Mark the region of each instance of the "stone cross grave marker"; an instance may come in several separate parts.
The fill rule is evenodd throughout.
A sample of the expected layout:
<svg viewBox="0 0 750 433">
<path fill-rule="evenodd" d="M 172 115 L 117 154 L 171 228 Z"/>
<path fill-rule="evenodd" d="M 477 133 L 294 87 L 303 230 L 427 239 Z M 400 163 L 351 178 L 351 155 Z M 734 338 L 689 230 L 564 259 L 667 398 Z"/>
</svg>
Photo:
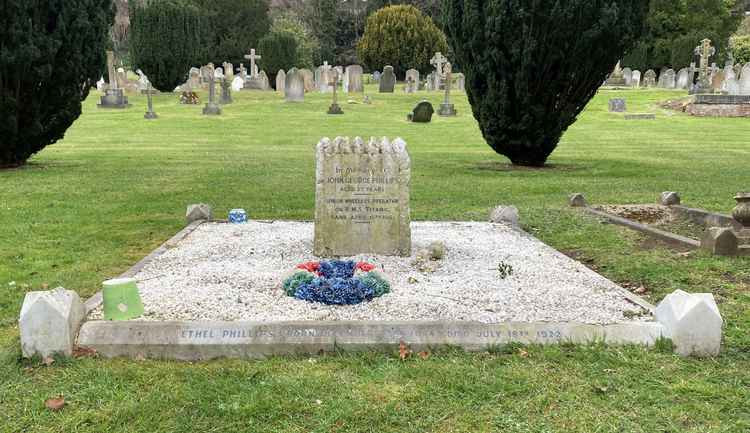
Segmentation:
<svg viewBox="0 0 750 433">
<path fill-rule="evenodd" d="M 147 92 L 147 111 L 143 117 L 150 120 L 158 118 L 158 115 L 154 112 L 153 107 L 153 96 L 152 87 L 150 82 L 148 82 L 146 90 Z"/>
<path fill-rule="evenodd" d="M 203 115 L 221 115 L 221 108 L 216 104 L 215 97 L 215 90 L 216 78 L 214 69 L 212 64 L 210 64 L 207 70 L 207 76 L 209 92 L 209 100 L 203 110 Z"/>
<path fill-rule="evenodd" d="M 436 52 L 432 59 L 430 61 L 431 65 L 435 66 L 436 70 L 434 76 L 433 90 L 440 90 L 440 85 L 441 79 L 443 75 L 443 65 L 448 62 L 447 58 L 440 52 Z"/>
<path fill-rule="evenodd" d="M 115 63 L 114 56 L 114 51 L 107 51 L 107 59 L 108 75 L 109 85 L 110 89 L 118 89 L 117 82 L 116 71 L 114 63 Z"/>
<path fill-rule="evenodd" d="M 256 64 L 256 60 L 262 59 L 262 56 L 256 54 L 256 50 L 254 48 L 250 50 L 250 54 L 245 55 L 244 58 L 250 60 L 250 73 L 251 73 L 250 77 L 254 79 L 258 77 L 258 68 Z"/>
<path fill-rule="evenodd" d="M 711 39 L 704 39 L 699 46 L 695 48 L 694 53 L 700 57 L 699 72 L 699 76 L 697 89 L 697 93 L 708 93 L 712 92 L 711 72 L 709 69 L 709 60 L 716 52 L 715 47 L 711 46 Z"/>
<path fill-rule="evenodd" d="M 343 114 L 343 111 L 338 103 L 337 93 L 339 76 L 339 72 L 337 69 L 333 69 L 327 76 L 331 78 L 331 84 L 333 88 L 332 105 L 329 107 L 328 114 L 332 114 L 336 115 Z"/>
<path fill-rule="evenodd" d="M 450 96 L 452 85 L 452 64 L 447 62 L 444 69 L 445 73 L 445 90 L 444 101 L 438 110 L 438 114 L 441 116 L 456 116 L 456 111 L 454 105 L 450 100 Z"/>
<path fill-rule="evenodd" d="M 338 137 L 334 141 L 324 137 L 318 144 L 316 152 L 316 201 L 314 253 L 320 257 L 343 257 L 361 254 L 374 254 L 396 256 L 411 256 L 410 212 L 409 208 L 411 172 L 411 163 L 406 143 L 398 137 L 392 141 L 386 138 L 371 138 L 368 143 L 359 138 Z"/>
</svg>

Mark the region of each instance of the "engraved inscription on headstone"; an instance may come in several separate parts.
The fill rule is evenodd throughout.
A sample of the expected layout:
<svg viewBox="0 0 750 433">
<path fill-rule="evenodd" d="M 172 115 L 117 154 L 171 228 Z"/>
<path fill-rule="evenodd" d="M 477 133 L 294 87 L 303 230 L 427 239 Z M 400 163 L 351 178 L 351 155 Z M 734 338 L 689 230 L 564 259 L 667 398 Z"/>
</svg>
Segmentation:
<svg viewBox="0 0 750 433">
<path fill-rule="evenodd" d="M 371 138 L 368 143 L 359 138 L 338 137 L 334 141 L 324 137 L 317 145 L 315 235 L 314 255 L 323 257 L 350 256 L 361 254 L 371 254 L 407 256 L 411 255 L 411 241 L 409 199 L 410 195 L 411 164 L 405 141 L 397 138 L 391 142 L 386 138 L 379 139 Z"/>
</svg>

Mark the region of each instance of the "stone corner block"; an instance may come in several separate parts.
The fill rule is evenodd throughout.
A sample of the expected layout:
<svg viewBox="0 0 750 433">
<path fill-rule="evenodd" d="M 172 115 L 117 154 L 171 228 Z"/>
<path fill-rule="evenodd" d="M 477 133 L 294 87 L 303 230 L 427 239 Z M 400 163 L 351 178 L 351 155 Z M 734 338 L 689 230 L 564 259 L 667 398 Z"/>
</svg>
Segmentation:
<svg viewBox="0 0 750 433">
<path fill-rule="evenodd" d="M 20 336 L 23 356 L 29 358 L 37 354 L 43 357 L 47 357 L 56 354 L 71 356 L 78 331 L 84 319 L 85 313 L 85 307 L 77 293 L 63 288 L 59 288 L 49 291 L 28 292 L 25 297 L 21 311 L 19 321 Z"/>
<path fill-rule="evenodd" d="M 719 354 L 721 344 L 723 320 L 712 294 L 708 293 L 689 294 L 681 290 L 678 290 L 664 298 L 654 311 L 654 318 L 664 326 L 666 336 L 672 339 L 676 352 L 682 356 L 695 356 L 702 357 L 715 356 Z"/>
<path fill-rule="evenodd" d="M 212 209 L 210 205 L 201 203 L 199 204 L 194 204 L 188 205 L 186 215 L 186 220 L 188 224 L 196 221 L 203 220 L 210 221 L 212 218 Z"/>
<path fill-rule="evenodd" d="M 662 193 L 660 199 L 660 203 L 665 206 L 681 205 L 681 198 L 678 192 L 667 191 Z"/>
<path fill-rule="evenodd" d="M 710 251 L 712 254 L 722 256 L 737 256 L 739 253 L 739 240 L 734 232 L 731 228 L 713 227 L 706 230 L 701 241 L 701 248 Z"/>
<path fill-rule="evenodd" d="M 579 193 L 574 193 L 569 196 L 569 205 L 572 207 L 586 207 L 587 205 L 586 200 L 583 194 Z"/>
<path fill-rule="evenodd" d="M 520 216 L 519 211 L 515 206 L 508 206 L 500 205 L 493 209 L 490 213 L 490 223 L 504 224 L 514 227 L 519 227 Z"/>
</svg>

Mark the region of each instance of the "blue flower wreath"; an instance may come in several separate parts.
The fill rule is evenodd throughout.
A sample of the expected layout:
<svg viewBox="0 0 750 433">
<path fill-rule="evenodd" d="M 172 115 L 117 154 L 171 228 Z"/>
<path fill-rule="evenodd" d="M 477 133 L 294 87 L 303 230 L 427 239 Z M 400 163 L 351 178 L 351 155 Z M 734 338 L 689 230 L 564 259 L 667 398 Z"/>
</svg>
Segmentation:
<svg viewBox="0 0 750 433">
<path fill-rule="evenodd" d="M 329 305 L 355 305 L 382 296 L 390 291 L 390 284 L 378 273 L 374 271 L 375 267 L 368 263 L 362 262 L 331 260 L 333 261 L 311 262 L 300 265 L 295 269 L 295 273 L 284 281 L 283 287 L 287 295 L 301 300 Z"/>
</svg>

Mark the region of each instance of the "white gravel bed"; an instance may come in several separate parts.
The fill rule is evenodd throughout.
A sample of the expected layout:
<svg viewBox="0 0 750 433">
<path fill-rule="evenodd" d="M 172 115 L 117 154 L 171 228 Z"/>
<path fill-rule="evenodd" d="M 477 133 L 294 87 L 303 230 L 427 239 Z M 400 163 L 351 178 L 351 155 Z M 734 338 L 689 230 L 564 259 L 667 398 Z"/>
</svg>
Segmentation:
<svg viewBox="0 0 750 433">
<path fill-rule="evenodd" d="M 281 287 L 283 276 L 300 263 L 312 260 L 313 224 L 305 222 L 266 222 L 252 221 L 246 224 L 207 223 L 200 226 L 176 246 L 149 263 L 136 275 L 146 311 L 144 320 L 244 321 L 343 320 L 385 320 L 390 321 L 441 320 L 476 321 L 486 323 L 517 321 L 566 321 L 596 324 L 617 323 L 641 319 L 629 319 L 624 312 L 642 313 L 644 309 L 626 300 L 617 285 L 527 234 L 501 225 L 467 222 L 412 222 L 413 257 L 407 258 L 361 255 L 351 259 L 364 260 L 377 265 L 391 281 L 392 292 L 371 302 L 353 306 L 330 306 L 305 302 L 286 296 Z M 413 263 L 417 251 L 434 241 L 444 241 L 448 252 L 434 273 L 421 273 Z M 501 261 L 511 265 L 514 271 L 510 277 L 502 279 L 497 268 Z M 101 309 L 91 312 L 94 319 L 101 317 Z"/>
</svg>

